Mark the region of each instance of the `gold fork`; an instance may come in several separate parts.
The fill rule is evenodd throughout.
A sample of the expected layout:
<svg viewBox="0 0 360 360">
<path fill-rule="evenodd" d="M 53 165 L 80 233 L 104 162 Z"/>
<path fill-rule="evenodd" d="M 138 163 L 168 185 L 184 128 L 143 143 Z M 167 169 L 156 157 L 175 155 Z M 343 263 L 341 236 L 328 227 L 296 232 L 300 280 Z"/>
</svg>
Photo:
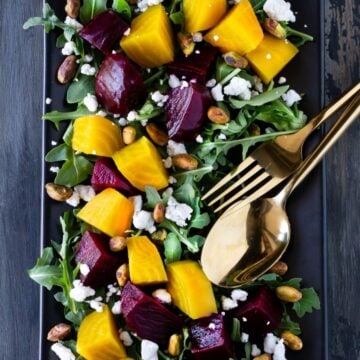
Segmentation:
<svg viewBox="0 0 360 360">
<path fill-rule="evenodd" d="M 316 116 L 309 121 L 302 129 L 291 135 L 283 135 L 279 136 L 273 141 L 262 144 L 256 149 L 242 162 L 231 172 L 222 179 L 201 198 L 205 200 L 216 193 L 220 193 L 214 199 L 209 202 L 209 206 L 219 203 L 217 208 L 213 211 L 217 212 L 229 206 L 242 197 L 247 196 L 241 203 L 242 207 L 260 197 L 275 187 L 287 178 L 298 168 L 302 161 L 302 151 L 303 145 L 308 136 L 326 120 L 336 112 L 360 90 L 360 81 L 344 94 L 335 102 L 324 109 Z M 225 196 L 236 191 L 236 193 L 220 205 Z M 236 182 L 229 186 L 229 182 L 240 174 L 240 178 Z"/>
</svg>

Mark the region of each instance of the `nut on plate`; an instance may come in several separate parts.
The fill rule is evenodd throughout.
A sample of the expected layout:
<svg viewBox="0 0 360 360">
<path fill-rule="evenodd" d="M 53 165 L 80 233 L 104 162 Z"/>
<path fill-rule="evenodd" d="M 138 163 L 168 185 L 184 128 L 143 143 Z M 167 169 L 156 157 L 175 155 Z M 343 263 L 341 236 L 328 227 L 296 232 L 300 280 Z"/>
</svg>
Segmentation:
<svg viewBox="0 0 360 360">
<path fill-rule="evenodd" d="M 230 66 L 234 68 L 245 69 L 248 65 L 248 60 L 244 57 L 240 55 L 235 52 L 228 52 L 223 55 L 223 56 L 225 63 Z"/>
<path fill-rule="evenodd" d="M 178 42 L 182 51 L 186 57 L 192 54 L 195 49 L 195 43 L 191 34 L 179 32 L 177 35 Z"/>
<path fill-rule="evenodd" d="M 192 170 L 197 169 L 199 164 L 197 159 L 192 156 L 188 154 L 179 154 L 172 157 L 172 164 L 177 168 L 183 170 Z"/>
<path fill-rule="evenodd" d="M 219 107 L 213 106 L 211 106 L 208 110 L 207 115 L 209 120 L 214 123 L 217 124 L 226 124 L 230 120 L 228 115 L 224 110 Z"/>
<path fill-rule="evenodd" d="M 58 69 L 57 74 L 57 80 L 62 84 L 66 84 L 72 80 L 75 76 L 78 66 L 76 62 L 77 59 L 75 55 L 69 55 L 63 60 Z"/>
<path fill-rule="evenodd" d="M 168 142 L 169 138 L 168 139 L 168 134 L 156 124 L 155 123 L 151 123 L 146 126 L 146 131 L 152 141 L 157 145 L 161 146 L 165 146 Z"/>
<path fill-rule="evenodd" d="M 49 341 L 56 342 L 60 340 L 62 340 L 66 338 L 70 335 L 71 331 L 71 326 L 68 324 L 62 323 L 60 323 L 51 328 L 47 335 L 47 340 Z"/>
<path fill-rule="evenodd" d="M 122 236 L 114 236 L 116 237 L 112 237 L 109 241 L 109 246 L 111 251 L 114 252 L 118 252 L 124 250 L 127 246 L 127 238 Z"/>
<path fill-rule="evenodd" d="M 289 286 L 280 286 L 276 288 L 276 294 L 279 299 L 283 301 L 288 302 L 294 303 L 302 299 L 302 294 L 300 291 L 293 287 Z"/>
<path fill-rule="evenodd" d="M 303 343 L 301 339 L 296 335 L 291 332 L 286 330 L 287 331 L 282 332 L 281 337 L 283 340 L 285 345 L 292 350 L 297 351 L 301 350 L 303 347 Z"/>
<path fill-rule="evenodd" d="M 267 18 L 266 18 L 263 23 L 263 28 L 270 34 L 279 39 L 285 39 L 287 34 L 286 35 L 286 31 L 279 22 L 273 19 Z"/>
<path fill-rule="evenodd" d="M 151 238 L 153 242 L 159 245 L 163 245 L 163 244 L 167 237 L 167 231 L 164 229 L 160 229 L 155 232 L 151 234 Z"/>
<path fill-rule="evenodd" d="M 68 16 L 75 19 L 78 17 L 80 9 L 80 0 L 67 0 L 66 6 L 65 7 L 65 11 Z"/>
<path fill-rule="evenodd" d="M 177 334 L 172 334 L 169 340 L 168 349 L 168 353 L 172 356 L 177 356 L 180 354 L 181 350 L 181 342 L 182 338 L 181 335 Z"/>
<path fill-rule="evenodd" d="M 133 143 L 136 139 L 136 131 L 135 127 L 131 126 L 127 126 L 123 128 L 122 132 L 122 136 L 124 144 L 128 145 Z"/>
<path fill-rule="evenodd" d="M 253 360 L 271 360 L 271 355 L 266 353 L 265 353 L 263 354 L 262 354 L 253 358 Z"/>
<path fill-rule="evenodd" d="M 160 223 L 164 221 L 165 219 L 165 207 L 163 203 L 162 202 L 158 202 L 155 206 L 153 212 L 153 217 L 156 223 Z"/>
<path fill-rule="evenodd" d="M 119 286 L 123 287 L 126 283 L 129 278 L 129 268 L 128 264 L 123 264 L 121 265 L 120 265 L 116 272 L 116 278 L 119 285 Z"/>
<path fill-rule="evenodd" d="M 281 261 L 277 261 L 270 270 L 272 272 L 278 275 L 282 276 L 286 274 L 288 270 L 288 266 L 285 262 Z"/>
<path fill-rule="evenodd" d="M 59 202 L 63 202 L 67 200 L 72 196 L 73 192 L 71 188 L 53 183 L 47 183 L 45 186 L 46 191 L 49 197 L 54 200 Z"/>
</svg>

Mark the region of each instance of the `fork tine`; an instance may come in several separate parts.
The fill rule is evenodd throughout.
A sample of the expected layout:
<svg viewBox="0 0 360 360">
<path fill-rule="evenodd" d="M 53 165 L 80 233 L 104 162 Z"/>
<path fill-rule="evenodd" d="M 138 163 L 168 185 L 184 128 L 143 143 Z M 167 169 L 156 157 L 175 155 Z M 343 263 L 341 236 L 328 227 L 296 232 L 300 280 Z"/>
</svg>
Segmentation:
<svg viewBox="0 0 360 360">
<path fill-rule="evenodd" d="M 236 168 L 228 174 L 222 179 L 211 189 L 204 195 L 203 195 L 202 199 L 203 201 L 209 197 L 227 183 L 234 177 L 243 171 L 255 161 L 253 158 L 249 157 L 239 164 L 237 168 Z"/>
<path fill-rule="evenodd" d="M 257 165 L 249 171 L 243 176 L 239 179 L 233 184 L 211 201 L 207 206 L 211 206 L 221 199 L 229 193 L 238 187 L 246 181 L 255 175 L 260 171 L 263 169 L 260 165 Z"/>
<path fill-rule="evenodd" d="M 255 187 L 270 176 L 268 173 L 263 173 L 252 182 L 246 186 L 240 191 L 236 194 L 226 201 L 224 203 L 214 210 L 214 212 L 218 212 L 232 203 L 248 192 L 250 190 Z M 264 186 L 268 185 L 266 183 Z"/>
</svg>

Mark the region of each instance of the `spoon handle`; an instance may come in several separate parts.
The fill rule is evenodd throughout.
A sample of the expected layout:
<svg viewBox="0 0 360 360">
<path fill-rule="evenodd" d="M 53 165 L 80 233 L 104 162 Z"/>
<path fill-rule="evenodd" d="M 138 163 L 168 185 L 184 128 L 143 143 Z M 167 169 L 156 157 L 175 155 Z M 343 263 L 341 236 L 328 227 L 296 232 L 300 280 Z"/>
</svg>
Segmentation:
<svg viewBox="0 0 360 360">
<path fill-rule="evenodd" d="M 352 123 L 360 114 L 360 94 L 358 93 L 342 113 L 315 149 L 305 160 L 286 186 L 283 189 L 279 195 L 286 201 L 286 200 L 291 193 L 317 165 L 323 157 Z"/>
</svg>

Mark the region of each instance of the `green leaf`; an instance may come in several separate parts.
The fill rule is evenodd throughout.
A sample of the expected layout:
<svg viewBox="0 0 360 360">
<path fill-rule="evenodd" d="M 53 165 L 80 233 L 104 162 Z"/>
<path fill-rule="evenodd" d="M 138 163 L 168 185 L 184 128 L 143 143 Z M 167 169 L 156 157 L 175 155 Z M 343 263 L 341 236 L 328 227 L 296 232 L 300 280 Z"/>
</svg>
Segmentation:
<svg viewBox="0 0 360 360">
<path fill-rule="evenodd" d="M 232 341 L 240 343 L 241 341 L 241 324 L 239 319 L 235 318 L 233 318 L 232 321 L 232 326 L 231 339 Z"/>
<path fill-rule="evenodd" d="M 86 23 L 92 19 L 93 17 L 102 12 L 106 10 L 107 6 L 106 5 L 107 1 L 105 0 L 84 0 L 82 5 L 80 9 L 80 19 L 82 23 Z"/>
<path fill-rule="evenodd" d="M 69 146 L 65 144 L 60 144 L 62 145 L 57 146 L 52 149 L 46 154 L 45 159 L 48 162 L 52 162 L 65 161 L 69 159 L 73 156 L 73 151 Z"/>
<path fill-rule="evenodd" d="M 179 11 L 174 13 L 173 13 L 169 16 L 171 21 L 176 25 L 181 25 L 183 24 L 185 19 L 183 11 Z"/>
<path fill-rule="evenodd" d="M 63 136 L 63 139 L 64 143 L 70 147 L 72 146 L 73 128 L 73 123 L 71 122 L 68 126 Z"/>
<path fill-rule="evenodd" d="M 209 225 L 210 221 L 211 221 L 210 217 L 208 213 L 203 213 L 198 215 L 191 221 L 190 226 L 192 228 L 198 229 L 202 229 L 208 225 Z"/>
<path fill-rule="evenodd" d="M 95 77 L 92 76 L 80 75 L 77 82 L 74 81 L 69 87 L 67 91 L 67 102 L 70 104 L 78 103 L 82 101 L 84 101 L 83 100 L 87 94 L 94 94 L 95 92 Z"/>
<path fill-rule="evenodd" d="M 125 0 L 113 0 L 112 9 L 124 16 L 127 20 L 131 20 L 132 14 L 131 8 L 127 1 Z"/>
<path fill-rule="evenodd" d="M 58 130 L 59 128 L 59 123 L 62 121 L 69 120 L 73 120 L 79 117 L 85 116 L 93 114 L 93 113 L 89 111 L 86 107 L 82 105 L 83 106 L 79 106 L 77 110 L 69 112 L 65 112 L 53 111 L 45 114 L 42 118 L 44 120 L 50 121 L 55 125 Z"/>
<path fill-rule="evenodd" d="M 283 331 L 287 330 L 292 332 L 292 333 L 296 335 L 300 335 L 301 333 L 300 325 L 296 322 L 292 321 L 289 315 L 285 312 L 284 313 L 281 322 L 281 323 L 277 329 L 276 330 L 277 335 L 280 335 Z"/>
<path fill-rule="evenodd" d="M 151 207 L 149 208 L 154 208 L 157 203 L 162 202 L 162 200 L 158 192 L 154 187 L 150 186 L 146 186 L 145 189 L 146 196 L 147 202 L 146 206 Z"/>
<path fill-rule="evenodd" d="M 57 184 L 72 187 L 78 184 L 87 179 L 87 178 L 91 173 L 93 168 L 93 164 L 82 155 L 78 155 L 72 154 L 74 155 L 65 162 L 59 171 L 54 181 Z"/>
<path fill-rule="evenodd" d="M 319 310 L 320 308 L 320 300 L 314 288 L 302 288 L 304 289 L 300 289 L 302 296 L 301 300 L 293 304 L 293 310 L 296 312 L 297 316 L 302 317 L 307 313 L 312 313 L 314 309 Z"/>
<path fill-rule="evenodd" d="M 166 260 L 166 263 L 170 263 L 181 259 L 182 252 L 181 243 L 177 236 L 173 233 L 169 233 L 164 243 L 165 252 L 164 250 L 164 252 Z"/>
<path fill-rule="evenodd" d="M 30 18 L 24 23 L 23 28 L 25 30 L 35 26 L 44 26 L 44 28 L 47 33 L 54 29 L 58 27 L 62 29 L 66 29 L 67 27 L 64 23 L 60 21 L 58 17 L 56 16 L 54 11 L 50 6 L 50 5 L 46 3 L 43 7 L 43 17 L 34 17 Z"/>
</svg>

